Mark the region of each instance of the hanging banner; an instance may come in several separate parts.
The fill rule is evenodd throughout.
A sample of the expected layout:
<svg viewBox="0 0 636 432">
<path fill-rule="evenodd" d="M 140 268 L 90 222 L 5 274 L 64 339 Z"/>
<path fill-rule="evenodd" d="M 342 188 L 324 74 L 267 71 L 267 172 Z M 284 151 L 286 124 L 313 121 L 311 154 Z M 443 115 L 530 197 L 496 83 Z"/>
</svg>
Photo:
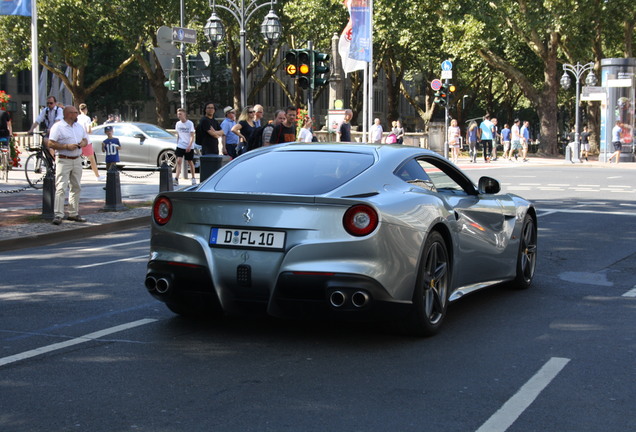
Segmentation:
<svg viewBox="0 0 636 432">
<path fill-rule="evenodd" d="M 350 10 L 352 25 L 352 32 L 351 45 L 349 55 L 350 58 L 367 62 L 371 62 L 371 44 L 372 40 L 371 29 L 371 13 L 368 0 L 352 0 Z"/>
<path fill-rule="evenodd" d="M 354 0 L 345 0 L 344 3 L 350 13 L 350 17 L 346 26 L 341 35 L 339 40 L 338 51 L 340 55 L 343 69 L 345 73 L 350 73 L 359 70 L 363 70 L 366 66 L 366 62 L 361 60 L 357 60 L 350 55 L 353 35 L 353 24 L 351 16 L 351 7 Z"/>
<path fill-rule="evenodd" d="M 31 9 L 32 0 L 0 0 L 0 15 L 9 15 L 32 16 Z"/>
</svg>

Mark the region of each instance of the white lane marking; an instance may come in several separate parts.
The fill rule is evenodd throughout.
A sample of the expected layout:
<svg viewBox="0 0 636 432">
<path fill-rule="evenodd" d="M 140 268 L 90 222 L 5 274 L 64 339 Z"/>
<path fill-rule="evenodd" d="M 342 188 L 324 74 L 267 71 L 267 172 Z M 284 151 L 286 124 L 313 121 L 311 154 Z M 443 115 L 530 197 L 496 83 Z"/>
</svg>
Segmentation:
<svg viewBox="0 0 636 432">
<path fill-rule="evenodd" d="M 149 242 L 149 239 L 144 239 L 142 240 L 134 241 L 115 244 L 98 247 L 92 248 L 87 248 L 81 250 L 83 251 L 99 251 L 101 250 L 114 248 L 118 247 L 131 245 L 140 243 Z"/>
<path fill-rule="evenodd" d="M 552 210 L 550 211 L 541 211 L 536 215 L 539 217 L 546 216 L 551 214 L 558 213 L 558 211 L 556 210 Z"/>
<path fill-rule="evenodd" d="M 553 357 L 527 382 L 523 385 L 515 395 L 511 398 L 479 428 L 476 432 L 503 432 L 507 430 L 532 403 L 566 365 L 571 359 Z"/>
<path fill-rule="evenodd" d="M 66 341 L 45 346 L 11 356 L 0 358 L 0 367 L 12 363 L 20 361 L 40 355 L 86 342 L 92 341 L 100 338 L 104 336 L 130 329 L 157 321 L 156 319 L 143 319 L 128 323 L 102 330 Z"/>
<path fill-rule="evenodd" d="M 122 259 L 96 263 L 78 266 L 75 266 L 72 268 L 77 269 L 82 269 L 89 268 L 117 263 L 122 262 L 134 260 L 142 258 L 147 258 L 149 254 L 145 254 L 145 255 L 138 256 L 125 258 Z"/>
<path fill-rule="evenodd" d="M 633 287 L 633 288 L 622 295 L 624 297 L 632 297 L 636 298 L 636 286 Z"/>
<path fill-rule="evenodd" d="M 550 211 L 553 213 L 561 213 L 584 214 L 592 214 L 601 216 L 604 215 L 632 216 L 636 216 L 636 213 L 632 212 L 614 211 L 607 211 L 587 210 L 565 209 L 556 209 L 552 210 L 542 210 L 545 211 Z"/>
</svg>

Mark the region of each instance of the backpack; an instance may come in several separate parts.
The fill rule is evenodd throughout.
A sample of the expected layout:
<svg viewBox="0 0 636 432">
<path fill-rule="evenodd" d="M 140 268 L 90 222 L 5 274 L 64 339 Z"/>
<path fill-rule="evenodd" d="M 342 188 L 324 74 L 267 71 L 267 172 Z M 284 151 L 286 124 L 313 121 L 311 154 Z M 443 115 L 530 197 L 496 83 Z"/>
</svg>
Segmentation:
<svg viewBox="0 0 636 432">
<path fill-rule="evenodd" d="M 243 147 L 243 153 L 261 147 L 263 144 L 262 139 L 264 130 L 268 127 L 275 127 L 271 124 L 267 124 L 254 129 L 248 140 L 247 145 Z"/>
<path fill-rule="evenodd" d="M 397 138 L 395 134 L 392 133 L 388 135 L 385 142 L 387 143 L 385 144 L 393 144 L 397 143 Z"/>
</svg>

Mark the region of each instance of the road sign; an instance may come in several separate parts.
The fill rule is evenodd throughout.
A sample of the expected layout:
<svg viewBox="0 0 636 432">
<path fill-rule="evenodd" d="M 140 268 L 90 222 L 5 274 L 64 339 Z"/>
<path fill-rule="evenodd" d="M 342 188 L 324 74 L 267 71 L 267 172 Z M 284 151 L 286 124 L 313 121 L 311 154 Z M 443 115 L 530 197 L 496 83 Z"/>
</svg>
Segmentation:
<svg viewBox="0 0 636 432">
<path fill-rule="evenodd" d="M 166 52 L 170 55 L 174 55 L 178 54 L 179 50 L 174 46 L 172 39 L 172 28 L 165 26 L 160 26 L 157 31 L 157 43 L 159 48 Z"/>
<path fill-rule="evenodd" d="M 172 27 L 172 39 L 174 42 L 189 43 L 197 43 L 197 35 L 196 30 L 192 29 L 177 27 Z"/>
<path fill-rule="evenodd" d="M 431 88 L 436 91 L 441 89 L 442 85 L 442 84 L 441 80 L 437 79 L 433 79 L 435 80 L 431 81 Z"/>
<path fill-rule="evenodd" d="M 607 96 L 605 87 L 587 86 L 583 86 L 581 94 L 581 100 L 586 101 L 605 101 Z"/>
<path fill-rule="evenodd" d="M 446 61 L 442 62 L 441 67 L 442 71 L 451 71 L 452 69 L 452 62 L 449 60 L 444 60 Z"/>
<path fill-rule="evenodd" d="M 441 74 L 441 78 L 444 79 L 452 79 L 453 76 L 452 71 L 453 70 L 442 70 Z"/>
</svg>

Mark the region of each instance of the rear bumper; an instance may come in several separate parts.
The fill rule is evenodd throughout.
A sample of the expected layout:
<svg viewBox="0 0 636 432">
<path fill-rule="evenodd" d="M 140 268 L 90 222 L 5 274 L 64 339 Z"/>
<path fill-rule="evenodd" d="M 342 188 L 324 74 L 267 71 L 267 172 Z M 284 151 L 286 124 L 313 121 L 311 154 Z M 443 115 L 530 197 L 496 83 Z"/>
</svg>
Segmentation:
<svg viewBox="0 0 636 432">
<path fill-rule="evenodd" d="M 148 263 L 146 279 L 146 287 L 152 296 L 165 303 L 178 303 L 184 301 L 196 301 L 200 299 L 220 305 L 223 311 L 230 314 L 263 313 L 282 318 L 324 318 L 350 320 L 377 320 L 398 318 L 408 312 L 411 306 L 411 302 L 399 302 L 392 298 L 378 282 L 365 276 L 337 273 L 315 272 L 285 272 L 280 274 L 273 289 L 252 285 L 250 266 L 238 266 L 236 284 L 228 287 L 215 287 L 209 271 L 207 267 L 166 261 L 154 260 Z"/>
</svg>

